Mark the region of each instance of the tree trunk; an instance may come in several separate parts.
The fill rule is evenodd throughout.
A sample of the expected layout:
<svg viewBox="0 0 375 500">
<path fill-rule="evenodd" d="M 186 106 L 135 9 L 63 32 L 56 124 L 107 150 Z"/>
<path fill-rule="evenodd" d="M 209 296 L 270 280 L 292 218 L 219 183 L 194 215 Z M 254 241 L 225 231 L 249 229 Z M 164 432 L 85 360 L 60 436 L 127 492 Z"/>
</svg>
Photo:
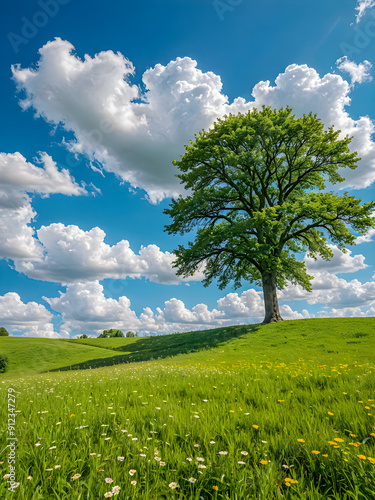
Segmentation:
<svg viewBox="0 0 375 500">
<path fill-rule="evenodd" d="M 276 287 L 276 273 L 265 273 L 262 277 L 263 289 L 265 308 L 265 317 L 263 323 L 271 323 L 276 322 L 283 321 L 279 311 L 279 307 L 278 303 Z"/>
</svg>

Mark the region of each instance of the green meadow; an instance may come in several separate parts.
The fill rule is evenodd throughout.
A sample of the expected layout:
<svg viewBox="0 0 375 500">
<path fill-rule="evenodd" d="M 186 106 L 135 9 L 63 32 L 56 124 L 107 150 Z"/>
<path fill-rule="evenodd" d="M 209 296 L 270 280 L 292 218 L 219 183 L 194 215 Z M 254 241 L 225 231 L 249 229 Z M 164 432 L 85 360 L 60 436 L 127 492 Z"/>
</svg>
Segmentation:
<svg viewBox="0 0 375 500">
<path fill-rule="evenodd" d="M 21 500 L 54 499 L 75 500 L 109 498 L 150 500 L 169 499 L 307 499 L 375 499 L 375 318 L 341 318 L 287 321 L 268 325 L 237 326 L 205 331 L 144 338 L 63 340 L 1 337 L 0 349 L 10 360 L 9 370 L 0 376 L 0 474 L 0 498 Z M 16 397 L 16 480 L 19 484 L 13 493 L 8 490 L 7 397 L 14 389 Z"/>
</svg>

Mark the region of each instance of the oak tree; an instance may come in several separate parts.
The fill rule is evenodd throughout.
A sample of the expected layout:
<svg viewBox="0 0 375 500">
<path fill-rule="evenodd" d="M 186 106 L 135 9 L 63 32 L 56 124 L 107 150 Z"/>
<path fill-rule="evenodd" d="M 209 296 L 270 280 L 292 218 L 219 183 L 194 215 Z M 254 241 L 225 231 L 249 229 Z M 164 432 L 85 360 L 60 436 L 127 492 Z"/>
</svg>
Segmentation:
<svg viewBox="0 0 375 500">
<path fill-rule="evenodd" d="M 202 269 L 205 275 L 204 286 L 216 279 L 221 290 L 232 281 L 236 289 L 245 281 L 262 286 L 265 306 L 265 323 L 281 321 L 276 289 L 283 289 L 288 283 L 301 285 L 307 291 L 312 291 L 312 276 L 308 275 L 304 261 L 298 258 L 302 252 L 307 252 L 312 258 L 328 260 L 334 255 L 328 244 L 328 239 L 345 253 L 347 245 L 353 245 L 356 237 L 349 229 L 362 235 L 375 225 L 373 214 L 375 202 L 364 203 L 346 192 L 339 194 L 331 190 L 333 185 L 344 181 L 341 168 L 355 169 L 360 158 L 349 149 L 350 137 L 340 138 L 340 131 L 325 127 L 321 120 L 311 113 L 297 118 L 289 107 L 278 110 L 265 107 L 244 114 L 232 115 L 217 120 L 210 130 L 200 132 L 185 150 L 185 154 L 173 164 L 179 168 L 178 177 L 186 190 L 185 195 L 173 200 L 165 212 L 174 220 L 165 227 L 169 234 L 184 234 L 194 231 L 194 239 L 185 246 L 181 245 L 175 250 L 177 275 L 187 277 Z"/>
</svg>

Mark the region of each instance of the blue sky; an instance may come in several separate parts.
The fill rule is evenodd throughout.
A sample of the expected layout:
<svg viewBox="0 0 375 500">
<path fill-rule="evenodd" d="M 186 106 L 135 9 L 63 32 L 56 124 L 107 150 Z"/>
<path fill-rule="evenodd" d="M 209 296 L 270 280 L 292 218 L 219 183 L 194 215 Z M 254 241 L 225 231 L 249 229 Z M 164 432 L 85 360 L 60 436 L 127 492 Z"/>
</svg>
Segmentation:
<svg viewBox="0 0 375 500">
<path fill-rule="evenodd" d="M 163 212 L 172 197 L 181 192 L 171 161 L 183 152 L 183 147 L 200 129 L 209 127 L 217 117 L 267 104 L 276 107 L 291 105 L 297 114 L 313 111 L 326 123 L 354 136 L 353 146 L 362 158 L 357 170 L 348 174 L 344 188 L 367 201 L 374 199 L 375 164 L 374 123 L 375 2 L 371 0 L 292 1 L 186 0 L 133 2 L 66 0 L 13 1 L 1 4 L 1 25 L 0 218 L 0 323 L 13 335 L 64 337 L 85 333 L 95 336 L 104 329 L 113 327 L 149 334 L 207 328 L 227 324 L 261 322 L 264 308 L 259 288 L 245 282 L 240 290 L 202 287 L 200 273 L 188 281 L 178 279 L 172 266 L 173 249 L 190 238 L 167 235 L 162 228 L 170 221 Z M 373 316 L 375 312 L 374 244 L 370 236 L 345 254 L 335 249 L 331 263 L 305 261 L 314 277 L 314 292 L 309 295 L 297 287 L 289 287 L 279 294 L 284 319 L 326 316 Z"/>
</svg>

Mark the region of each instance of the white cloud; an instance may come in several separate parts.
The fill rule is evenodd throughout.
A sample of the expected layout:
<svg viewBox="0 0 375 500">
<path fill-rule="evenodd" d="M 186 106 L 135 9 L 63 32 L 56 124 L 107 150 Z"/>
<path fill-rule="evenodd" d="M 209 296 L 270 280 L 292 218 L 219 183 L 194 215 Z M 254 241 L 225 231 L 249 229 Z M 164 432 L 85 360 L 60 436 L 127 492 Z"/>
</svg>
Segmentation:
<svg viewBox="0 0 375 500">
<path fill-rule="evenodd" d="M 39 163 L 43 166 L 37 166 L 27 161 L 19 152 L 12 154 L 0 153 L 0 258 L 33 260 L 42 258 L 42 248 L 35 236 L 35 232 L 31 224 L 36 215 L 31 205 L 31 199 L 26 193 L 35 193 L 45 196 L 54 193 L 59 193 L 67 195 L 81 195 L 86 193 L 85 189 L 79 186 L 65 169 L 59 170 L 51 157 L 45 153 L 40 153 Z"/>
<path fill-rule="evenodd" d="M 40 153 L 38 162 L 43 166 L 37 166 L 29 162 L 18 152 L 12 154 L 0 153 L 0 182 L 2 191 L 14 190 L 47 195 L 54 193 L 59 193 L 67 195 L 81 195 L 87 193 L 85 189 L 77 184 L 71 176 L 68 170 L 64 169 L 59 170 L 56 165 L 51 156 L 46 153 Z"/>
<path fill-rule="evenodd" d="M 182 191 L 171 162 L 178 157 L 196 132 L 210 127 L 215 119 L 229 113 L 245 112 L 255 106 L 270 105 L 276 108 L 288 105 L 293 107 L 297 115 L 315 111 L 327 126 L 333 125 L 342 130 L 342 135 L 354 135 L 352 147 L 363 158 L 357 171 L 345 172 L 346 186 L 365 187 L 375 181 L 375 147 L 371 137 L 375 129 L 370 117 L 362 117 L 357 120 L 351 119 L 345 108 L 350 104 L 350 86 L 340 75 L 327 74 L 321 78 L 315 70 L 305 65 L 292 64 L 276 78 L 274 87 L 269 81 L 257 83 L 253 90 L 254 101 L 248 103 L 240 96 L 229 105 L 227 96 L 222 93 L 221 77 L 211 72 L 203 72 L 197 68 L 197 62 L 187 57 L 178 58 L 164 66 L 159 64 L 143 73 L 144 92 L 129 82 L 135 71 L 132 63 L 121 54 L 110 51 L 101 52 L 93 58 L 86 55 L 83 61 L 72 53 L 74 46 L 58 38 L 40 48 L 40 59 L 36 69 L 13 67 L 13 74 L 19 90 L 25 90 L 26 97 L 21 103 L 23 108 L 34 108 L 37 114 L 52 124 L 61 124 L 67 130 L 74 131 L 75 141 L 69 144 L 70 150 L 87 154 L 94 164 L 97 160 L 106 170 L 114 172 L 131 186 L 145 189 L 150 200 L 154 203 L 166 197 L 176 195 Z"/>
<path fill-rule="evenodd" d="M 236 293 L 230 293 L 217 301 L 217 307 L 210 310 L 206 304 L 200 302 L 189 310 L 181 299 L 173 298 L 165 302 L 163 307 L 157 307 L 155 312 L 149 307 L 145 307 L 139 316 L 132 310 L 130 300 L 125 296 L 114 299 L 105 297 L 103 286 L 96 280 L 95 282 L 76 283 L 68 285 L 65 292 L 54 298 L 44 298 L 52 309 L 62 314 L 64 331 L 74 334 L 87 334 L 96 335 L 109 328 L 118 328 L 125 332 L 129 330 L 136 331 L 142 334 L 147 333 L 168 333 L 176 331 L 184 332 L 241 323 L 256 323 L 262 321 L 264 316 L 264 307 L 260 292 L 251 289 L 244 292 L 240 295 Z M 300 313 L 293 311 L 289 305 L 282 305 L 280 309 L 284 319 L 300 319 L 311 316 L 305 309 Z"/>
<path fill-rule="evenodd" d="M 366 235 L 357 237 L 355 241 L 355 242 L 357 245 L 361 244 L 365 242 L 369 242 L 373 241 L 372 238 L 375 234 L 375 228 L 373 228 L 369 230 Z"/>
<path fill-rule="evenodd" d="M 356 9 L 358 12 L 356 16 L 356 22 L 359 23 L 361 19 L 368 10 L 375 6 L 375 0 L 358 0 L 357 3 Z"/>
<path fill-rule="evenodd" d="M 15 262 L 16 270 L 34 279 L 67 283 L 100 280 L 106 278 L 112 278 L 123 279 L 127 277 L 138 278 L 145 277 L 153 282 L 167 284 L 177 284 L 183 281 L 200 281 L 203 277 L 203 273 L 197 273 L 193 276 L 185 279 L 178 278 L 172 265 L 175 255 L 169 252 L 162 252 L 157 245 L 149 245 L 141 248 L 138 254 L 135 254 L 127 240 L 122 240 L 112 247 L 104 242 L 106 234 L 102 229 L 95 227 L 89 231 L 85 231 L 74 225 L 65 226 L 61 223 L 56 223 L 48 226 L 42 226 L 37 232 L 39 242 L 43 245 L 44 255 L 40 260 L 32 262 L 25 260 Z"/>
<path fill-rule="evenodd" d="M 324 304 L 324 306 L 337 308 L 352 307 L 362 307 L 370 305 L 375 301 L 375 281 L 373 280 L 363 283 L 356 279 L 348 281 L 328 272 L 317 272 L 312 281 L 313 293 L 305 292 L 300 286 L 290 286 L 278 293 L 279 299 L 284 302 L 288 302 L 292 300 L 306 300 L 310 305 L 319 304 Z"/>
<path fill-rule="evenodd" d="M 333 256 L 328 262 L 320 258 L 316 260 L 305 255 L 304 259 L 308 273 L 313 274 L 324 271 L 335 274 L 340 273 L 353 273 L 368 267 L 364 262 L 366 258 L 361 254 L 352 256 L 352 251 L 348 249 L 346 253 L 344 253 L 335 245 L 328 245 L 333 252 Z"/>
<path fill-rule="evenodd" d="M 21 333 L 25 336 L 38 337 L 60 338 L 62 335 L 55 332 L 51 322 L 53 315 L 47 310 L 45 306 L 34 302 L 23 303 L 19 295 L 14 292 L 9 292 L 0 297 L 0 319 L 1 325 L 8 329 L 10 334 Z"/>
<path fill-rule="evenodd" d="M 42 254 L 41 245 L 34 236 L 35 230 L 29 225 L 37 213 L 32 208 L 29 198 L 26 196 L 18 200 L 25 205 L 14 208 L 2 208 L 0 205 L 0 258 L 19 259 L 27 259 L 29 260 L 41 258 Z"/>
<path fill-rule="evenodd" d="M 368 82 L 372 80 L 372 75 L 371 77 L 370 72 L 372 65 L 369 61 L 365 60 L 361 63 L 357 64 L 353 61 L 350 61 L 347 56 L 343 56 L 343 57 L 337 60 L 336 64 L 339 70 L 343 72 L 346 72 L 350 75 L 352 87 L 356 83 Z"/>
</svg>

